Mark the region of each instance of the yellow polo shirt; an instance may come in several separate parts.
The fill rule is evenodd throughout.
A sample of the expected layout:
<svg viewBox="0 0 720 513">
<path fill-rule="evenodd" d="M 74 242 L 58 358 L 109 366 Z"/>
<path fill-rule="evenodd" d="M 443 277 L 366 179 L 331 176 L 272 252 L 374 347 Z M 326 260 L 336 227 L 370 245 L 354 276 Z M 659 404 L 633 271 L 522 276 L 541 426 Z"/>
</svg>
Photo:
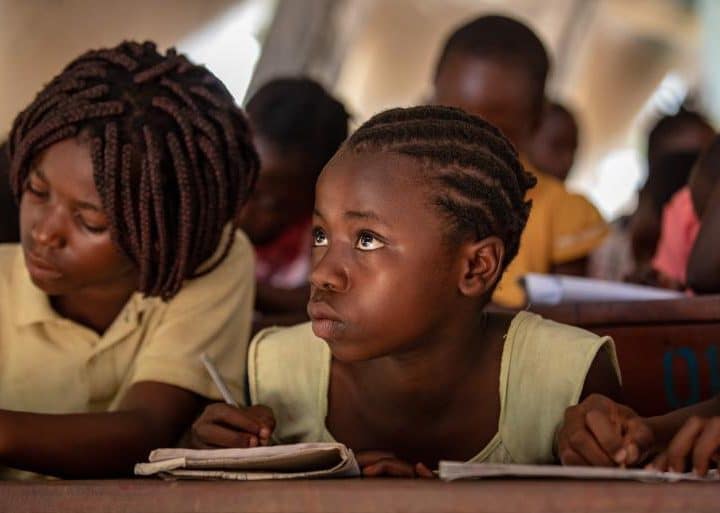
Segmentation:
<svg viewBox="0 0 720 513">
<path fill-rule="evenodd" d="M 205 351 L 213 360 L 238 400 L 243 400 L 245 359 L 251 324 L 254 290 L 253 251 L 246 235 L 239 233 L 228 256 L 218 268 L 203 277 L 188 281 L 177 295 L 166 304 L 157 298 L 144 298 L 139 292 L 133 295 L 110 327 L 101 335 L 60 315 L 52 309 L 47 296 L 31 282 L 19 244 L 0 245 L 0 409 L 45 413 L 97 412 L 116 409 L 124 395 L 134 383 L 152 381 L 174 385 L 212 399 L 221 398 L 198 357 Z"/>
<path fill-rule="evenodd" d="M 539 171 L 523 160 L 523 166 L 537 177 L 537 185 L 527 193 L 527 199 L 532 200 L 532 208 L 525 228 L 522 235 L 518 254 L 506 270 L 492 298 L 495 303 L 508 307 L 521 307 L 526 303 L 525 293 L 518 281 L 525 273 L 549 273 L 553 265 L 565 263 L 585 257 L 601 244 L 608 232 L 607 224 L 598 211 L 586 198 L 581 195 L 569 192 L 560 180 Z"/>
</svg>

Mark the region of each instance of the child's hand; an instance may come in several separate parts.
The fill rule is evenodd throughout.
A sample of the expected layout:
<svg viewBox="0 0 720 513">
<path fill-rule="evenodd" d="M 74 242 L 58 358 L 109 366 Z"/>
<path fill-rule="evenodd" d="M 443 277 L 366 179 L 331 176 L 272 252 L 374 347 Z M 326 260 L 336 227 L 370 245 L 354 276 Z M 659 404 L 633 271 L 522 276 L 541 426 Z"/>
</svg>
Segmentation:
<svg viewBox="0 0 720 513">
<path fill-rule="evenodd" d="M 383 451 L 365 451 L 357 454 L 357 460 L 362 472 L 363 477 L 400 477 L 413 478 L 418 477 L 431 479 L 435 477 L 428 467 L 422 463 L 417 463 L 413 465 L 397 458 L 394 453 Z"/>
<path fill-rule="evenodd" d="M 717 464 L 720 460 L 720 417 L 705 418 L 697 417 L 691 417 L 675 435 L 665 451 L 658 455 L 648 467 L 663 471 L 667 470 L 681 472 L 685 471 L 687 467 L 686 463 L 691 459 L 693 471 L 699 475 L 705 475 L 713 461 Z"/>
<path fill-rule="evenodd" d="M 215 403 L 208 406 L 192 426 L 190 443 L 191 447 L 202 449 L 239 447 L 243 448 L 269 445 L 271 435 L 275 427 L 275 421 L 272 411 L 268 407 L 260 405 L 244 408 L 238 408 L 222 403 Z"/>
<path fill-rule="evenodd" d="M 599 394 L 592 394 L 581 403 L 566 410 L 564 422 L 557 434 L 557 446 L 559 459 L 563 465 L 620 466 L 638 465 L 655 446 L 655 435 L 645 419 L 639 416 L 631 409 Z"/>
</svg>

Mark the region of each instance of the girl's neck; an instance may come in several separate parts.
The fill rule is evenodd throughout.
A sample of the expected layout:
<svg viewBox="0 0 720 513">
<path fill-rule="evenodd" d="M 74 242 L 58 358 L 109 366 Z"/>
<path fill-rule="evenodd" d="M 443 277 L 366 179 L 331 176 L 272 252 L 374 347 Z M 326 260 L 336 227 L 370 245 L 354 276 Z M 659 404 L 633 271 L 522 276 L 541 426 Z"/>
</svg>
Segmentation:
<svg viewBox="0 0 720 513">
<path fill-rule="evenodd" d="M 477 390 L 477 394 L 489 393 L 498 394 L 497 380 L 506 323 L 488 314 L 479 315 L 475 314 L 468 321 L 446 326 L 442 333 L 435 333 L 420 341 L 410 350 L 404 353 L 349 365 L 349 371 L 363 388 L 363 395 L 377 408 L 385 408 L 389 411 L 400 411 L 411 416 L 434 415 L 449 406 L 450 399 L 460 390 L 472 383 L 477 383 L 479 375 L 495 385 Z"/>
<path fill-rule="evenodd" d="M 54 296 L 50 298 L 51 305 L 60 315 L 89 328 L 101 335 L 107 330 L 124 307 L 134 292 L 134 287 L 119 286 L 112 288 L 104 288 L 100 291 L 90 289 L 60 296 Z"/>
</svg>

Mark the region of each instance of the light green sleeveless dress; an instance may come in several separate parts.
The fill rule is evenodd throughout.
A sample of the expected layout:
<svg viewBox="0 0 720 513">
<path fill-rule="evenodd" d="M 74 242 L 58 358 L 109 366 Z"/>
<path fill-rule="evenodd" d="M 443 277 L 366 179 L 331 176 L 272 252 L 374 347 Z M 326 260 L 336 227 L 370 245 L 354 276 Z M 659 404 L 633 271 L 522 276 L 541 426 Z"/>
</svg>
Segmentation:
<svg viewBox="0 0 720 513">
<path fill-rule="evenodd" d="M 520 312 L 512 319 L 503 349 L 499 385 L 501 408 L 497 433 L 483 449 L 469 461 L 477 462 L 541 464 L 554 462 L 553 446 L 555 433 L 563 418 L 564 410 L 578 402 L 590 366 L 599 350 L 607 350 L 620 380 L 620 375 L 613 342 L 609 337 L 600 337 L 584 330 L 550 321 L 528 312 Z M 276 419 L 275 440 L 280 443 L 335 442 L 325 426 L 331 355 L 328 345 L 312 333 L 310 322 L 288 328 L 269 328 L 258 333 L 251 343 L 248 358 L 249 391 L 251 403 L 266 405 L 273 410 Z"/>
</svg>

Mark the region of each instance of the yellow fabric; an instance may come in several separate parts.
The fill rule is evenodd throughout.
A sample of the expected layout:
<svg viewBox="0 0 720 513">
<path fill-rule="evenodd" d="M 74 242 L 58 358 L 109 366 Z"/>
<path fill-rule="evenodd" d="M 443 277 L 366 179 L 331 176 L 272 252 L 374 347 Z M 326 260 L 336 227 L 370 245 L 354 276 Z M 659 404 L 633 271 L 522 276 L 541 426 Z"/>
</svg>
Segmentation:
<svg viewBox="0 0 720 513">
<path fill-rule="evenodd" d="M 134 294 L 108 330 L 102 335 L 62 317 L 52 309 L 46 295 L 31 283 L 19 245 L 0 245 L 0 409 L 47 413 L 91 412 L 115 409 L 128 389 L 136 382 L 153 381 L 174 385 L 213 399 L 222 399 L 198 357 L 204 351 L 214 360 L 235 396 L 242 400 L 245 376 L 237 370 L 245 368 L 246 350 L 250 330 L 254 291 L 253 252 L 245 234 L 239 233 L 227 259 L 216 269 L 203 277 L 188 281 L 177 295 L 166 304 L 156 298 L 144 298 L 138 293 Z"/>
<path fill-rule="evenodd" d="M 499 388 L 501 409 L 497 434 L 471 461 L 477 462 L 548 463 L 554 461 L 553 446 L 555 432 L 562 420 L 565 408 L 578 403 L 588 370 L 598 351 L 608 350 L 619 378 L 619 369 L 612 340 L 580 329 L 556 323 L 527 312 L 520 312 L 512 320 L 503 350 Z M 312 333 L 310 323 L 287 328 L 270 328 L 262 331 L 251 342 L 248 355 L 248 378 L 251 403 L 268 405 L 273 410 L 276 420 L 274 438 L 277 443 L 316 442 L 334 442 L 325 425 L 331 357 L 328 345 Z"/>
<path fill-rule="evenodd" d="M 537 177 L 537 185 L 528 192 L 527 196 L 533 203 L 527 224 L 523 232 L 518 253 L 506 270 L 492 298 L 495 303 L 508 307 L 521 307 L 526 301 L 524 291 L 517 281 L 526 273 L 548 273 L 555 264 L 566 263 L 586 256 L 602 242 L 608 232 L 607 225 L 598 211 L 587 199 L 580 195 L 568 192 L 563 183 L 551 176 L 541 172 L 524 162 L 525 168 Z"/>
</svg>

